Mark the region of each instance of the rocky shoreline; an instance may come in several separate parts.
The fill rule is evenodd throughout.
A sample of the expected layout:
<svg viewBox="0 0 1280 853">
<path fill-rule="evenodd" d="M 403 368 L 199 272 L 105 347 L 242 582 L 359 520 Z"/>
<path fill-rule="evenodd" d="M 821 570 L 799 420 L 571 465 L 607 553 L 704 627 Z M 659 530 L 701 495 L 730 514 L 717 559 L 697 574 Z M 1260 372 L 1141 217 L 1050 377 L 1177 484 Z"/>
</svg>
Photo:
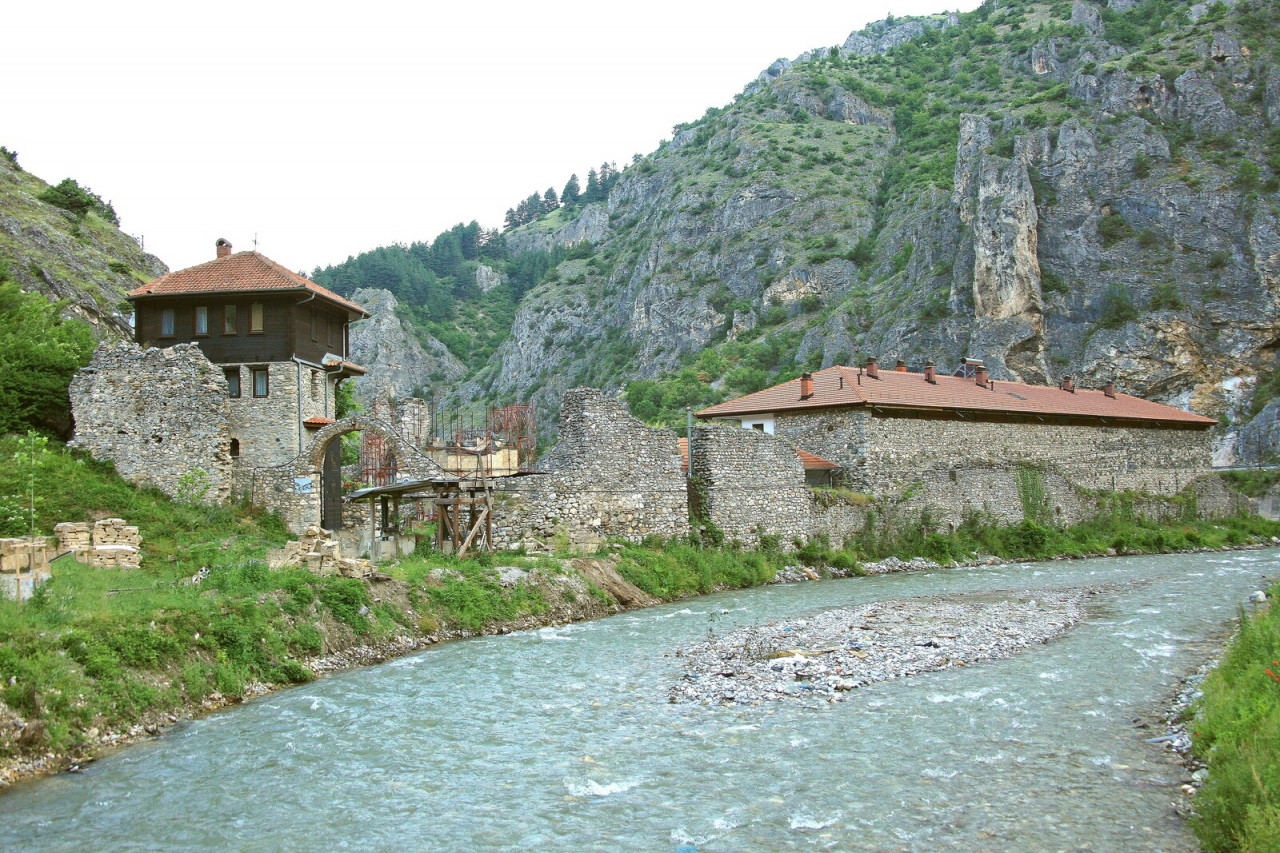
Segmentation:
<svg viewBox="0 0 1280 853">
<path fill-rule="evenodd" d="M 674 703 L 756 705 L 771 701 L 840 702 L 851 689 L 937 670 L 1007 657 L 1029 646 L 1051 640 L 1085 618 L 1085 601 L 1109 586 L 1050 591 L 988 593 L 888 600 L 857 608 L 827 610 L 805 618 L 742 628 L 675 652 L 684 665 L 680 680 L 669 689 L 669 700 Z"/>
</svg>

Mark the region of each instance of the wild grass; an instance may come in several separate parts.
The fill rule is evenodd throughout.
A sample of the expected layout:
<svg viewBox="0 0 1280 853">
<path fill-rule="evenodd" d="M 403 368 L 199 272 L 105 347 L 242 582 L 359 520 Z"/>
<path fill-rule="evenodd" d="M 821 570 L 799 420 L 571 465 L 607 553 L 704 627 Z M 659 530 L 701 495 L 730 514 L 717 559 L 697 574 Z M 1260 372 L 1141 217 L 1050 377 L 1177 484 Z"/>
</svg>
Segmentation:
<svg viewBox="0 0 1280 853">
<path fill-rule="evenodd" d="M 1280 610 L 1272 606 L 1255 613 L 1242 613 L 1240 627 L 1227 649 L 1219 666 L 1207 677 L 1192 728 L 1196 753 L 1207 761 L 1210 776 L 1195 798 L 1195 829 L 1205 849 L 1211 853 L 1280 851 L 1280 662 Z M 1270 589 L 1271 600 L 1280 594 L 1280 584 Z"/>
</svg>

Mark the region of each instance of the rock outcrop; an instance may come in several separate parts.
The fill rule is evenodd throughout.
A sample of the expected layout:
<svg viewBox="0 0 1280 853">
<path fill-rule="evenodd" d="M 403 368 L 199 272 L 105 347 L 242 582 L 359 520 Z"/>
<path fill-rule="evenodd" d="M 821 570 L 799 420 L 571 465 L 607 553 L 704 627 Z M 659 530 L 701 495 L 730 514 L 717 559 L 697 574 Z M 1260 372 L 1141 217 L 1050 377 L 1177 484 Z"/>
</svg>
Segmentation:
<svg viewBox="0 0 1280 853">
<path fill-rule="evenodd" d="M 355 380 L 357 397 L 366 404 L 385 398 L 391 390 L 401 399 L 417 395 L 422 389 L 458 381 L 466 372 L 464 365 L 438 340 L 423 333 L 415 334 L 396 313 L 399 302 L 391 292 L 383 289 L 362 288 L 353 292 L 352 299 L 370 312 L 370 317 L 351 325 L 350 348 L 351 359 L 367 369 L 366 375 Z"/>
</svg>

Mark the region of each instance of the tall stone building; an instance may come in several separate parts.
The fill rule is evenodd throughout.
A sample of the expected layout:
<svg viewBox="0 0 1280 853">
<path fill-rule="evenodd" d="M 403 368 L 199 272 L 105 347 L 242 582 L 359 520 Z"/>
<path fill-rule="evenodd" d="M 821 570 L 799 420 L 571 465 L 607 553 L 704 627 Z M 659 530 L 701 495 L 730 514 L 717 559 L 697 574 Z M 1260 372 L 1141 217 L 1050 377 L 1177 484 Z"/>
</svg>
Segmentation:
<svg viewBox="0 0 1280 853">
<path fill-rule="evenodd" d="M 254 251 L 234 253 L 228 240 L 217 240 L 215 260 L 168 274 L 130 292 L 128 298 L 135 307 L 135 341 L 144 348 L 193 343 L 223 372 L 229 403 L 229 454 L 245 466 L 262 467 L 285 463 L 306 449 L 313 431 L 334 421 L 337 385 L 346 378 L 363 375 L 364 369 L 348 361 L 350 322 L 369 316 L 366 310 Z"/>
<path fill-rule="evenodd" d="M 364 369 L 349 360 L 349 323 L 368 315 L 364 309 L 255 252 L 232 253 L 230 242 L 218 240 L 213 261 L 164 275 L 128 294 L 135 309 L 135 343 L 100 346 L 92 361 L 72 382 L 71 394 L 75 427 L 74 443 L 115 462 L 122 475 L 152 484 L 172 495 L 188 497 L 194 475 L 208 485 L 205 500 L 229 498 L 236 472 L 285 465 L 309 448 L 318 430 L 334 422 L 338 387 L 343 380 L 364 374 Z M 339 489 L 340 445 L 332 441 L 324 466 Z"/>
</svg>

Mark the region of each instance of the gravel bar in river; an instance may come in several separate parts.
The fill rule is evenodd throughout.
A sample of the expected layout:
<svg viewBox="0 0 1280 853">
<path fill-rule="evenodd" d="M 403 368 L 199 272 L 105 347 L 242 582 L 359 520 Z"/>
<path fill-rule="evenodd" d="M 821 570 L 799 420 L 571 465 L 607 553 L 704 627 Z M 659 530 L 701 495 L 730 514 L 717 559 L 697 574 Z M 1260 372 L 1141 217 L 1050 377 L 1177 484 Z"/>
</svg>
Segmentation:
<svg viewBox="0 0 1280 853">
<path fill-rule="evenodd" d="M 771 701 L 840 701 L 851 690 L 874 683 L 945 668 L 1007 657 L 1026 647 L 1052 639 L 1085 617 L 1084 601 L 1101 587 L 1027 593 L 1004 592 L 880 601 L 859 608 L 826 610 L 808 617 L 742 628 L 674 652 L 683 662 L 683 673 L 668 693 L 671 702 L 750 705 Z"/>
</svg>

